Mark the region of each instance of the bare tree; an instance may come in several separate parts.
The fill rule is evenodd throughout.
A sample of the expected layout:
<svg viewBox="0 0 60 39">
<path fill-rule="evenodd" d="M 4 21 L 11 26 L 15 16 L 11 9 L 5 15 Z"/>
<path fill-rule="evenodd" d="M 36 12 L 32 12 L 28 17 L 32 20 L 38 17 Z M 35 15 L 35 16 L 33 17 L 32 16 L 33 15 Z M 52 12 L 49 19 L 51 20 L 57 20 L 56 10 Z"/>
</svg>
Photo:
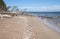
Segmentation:
<svg viewBox="0 0 60 39">
<path fill-rule="evenodd" d="M 11 6 L 8 6 L 7 8 L 7 12 L 8 10 L 10 13 Z"/>
<path fill-rule="evenodd" d="M 23 8 L 22 16 L 25 12 L 26 14 L 27 9 L 26 7 L 24 10 Z"/>
<path fill-rule="evenodd" d="M 11 10 L 11 12 L 16 11 L 17 7 L 18 6 L 13 6 Z"/>
</svg>

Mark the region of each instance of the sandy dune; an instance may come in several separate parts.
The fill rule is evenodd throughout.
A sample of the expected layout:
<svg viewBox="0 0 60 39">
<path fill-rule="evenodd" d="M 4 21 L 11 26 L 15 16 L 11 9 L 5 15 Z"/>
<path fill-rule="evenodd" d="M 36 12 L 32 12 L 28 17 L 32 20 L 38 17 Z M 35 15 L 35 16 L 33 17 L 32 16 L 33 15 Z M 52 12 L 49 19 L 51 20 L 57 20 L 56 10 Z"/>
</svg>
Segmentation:
<svg viewBox="0 0 60 39">
<path fill-rule="evenodd" d="M 60 39 L 60 35 L 51 29 L 49 28 L 41 22 L 37 21 L 38 20 L 34 17 L 26 16 L 16 16 L 18 17 L 6 18 L 0 19 L 0 39 Z"/>
</svg>

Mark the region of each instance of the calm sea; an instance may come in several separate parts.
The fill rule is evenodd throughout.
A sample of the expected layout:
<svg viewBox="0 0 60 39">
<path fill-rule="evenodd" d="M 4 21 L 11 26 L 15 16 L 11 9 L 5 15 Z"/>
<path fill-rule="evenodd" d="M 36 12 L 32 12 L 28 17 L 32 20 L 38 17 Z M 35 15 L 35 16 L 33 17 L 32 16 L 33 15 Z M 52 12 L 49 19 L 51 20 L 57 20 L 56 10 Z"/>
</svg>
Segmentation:
<svg viewBox="0 0 60 39">
<path fill-rule="evenodd" d="M 37 16 L 46 16 L 51 17 L 60 16 L 60 12 L 28 12 L 32 15 Z"/>
</svg>

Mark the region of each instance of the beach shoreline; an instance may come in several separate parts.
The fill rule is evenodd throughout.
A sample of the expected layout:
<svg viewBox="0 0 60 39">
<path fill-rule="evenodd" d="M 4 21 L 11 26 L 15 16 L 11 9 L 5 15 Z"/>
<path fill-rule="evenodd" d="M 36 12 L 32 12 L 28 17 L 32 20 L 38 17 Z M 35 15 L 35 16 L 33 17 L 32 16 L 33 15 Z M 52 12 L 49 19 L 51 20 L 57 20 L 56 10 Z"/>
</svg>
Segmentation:
<svg viewBox="0 0 60 39">
<path fill-rule="evenodd" d="M 46 26 L 46 25 L 41 22 L 38 21 L 36 17 L 32 16 L 28 16 L 22 15 L 20 16 L 15 16 L 11 18 L 6 18 L 0 19 L 0 39 L 26 39 L 24 38 L 29 39 L 27 38 L 32 39 L 60 39 L 60 35 L 51 29 Z"/>
<path fill-rule="evenodd" d="M 41 17 L 37 17 L 37 21 L 38 20 L 46 25 L 47 25 L 48 28 L 50 28 L 55 31 L 59 33 L 60 35 L 60 26 L 59 28 L 60 25 L 58 25 L 58 21 L 59 23 L 60 21 L 55 20 L 59 18 L 47 18 L 43 17 L 45 18 Z"/>
</svg>

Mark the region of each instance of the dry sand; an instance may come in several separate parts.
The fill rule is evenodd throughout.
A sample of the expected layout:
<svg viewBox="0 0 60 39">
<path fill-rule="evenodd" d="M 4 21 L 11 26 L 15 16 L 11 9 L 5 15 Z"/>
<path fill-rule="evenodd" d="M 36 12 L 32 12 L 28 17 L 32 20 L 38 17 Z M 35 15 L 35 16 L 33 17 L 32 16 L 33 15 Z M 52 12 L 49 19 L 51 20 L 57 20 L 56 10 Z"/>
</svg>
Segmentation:
<svg viewBox="0 0 60 39">
<path fill-rule="evenodd" d="M 37 17 L 24 16 L 16 16 L 18 17 L 6 18 L 0 19 L 0 39 L 60 39 L 60 35 L 56 32 L 49 28 L 44 24 L 43 23 L 38 21 L 36 18 Z"/>
</svg>

